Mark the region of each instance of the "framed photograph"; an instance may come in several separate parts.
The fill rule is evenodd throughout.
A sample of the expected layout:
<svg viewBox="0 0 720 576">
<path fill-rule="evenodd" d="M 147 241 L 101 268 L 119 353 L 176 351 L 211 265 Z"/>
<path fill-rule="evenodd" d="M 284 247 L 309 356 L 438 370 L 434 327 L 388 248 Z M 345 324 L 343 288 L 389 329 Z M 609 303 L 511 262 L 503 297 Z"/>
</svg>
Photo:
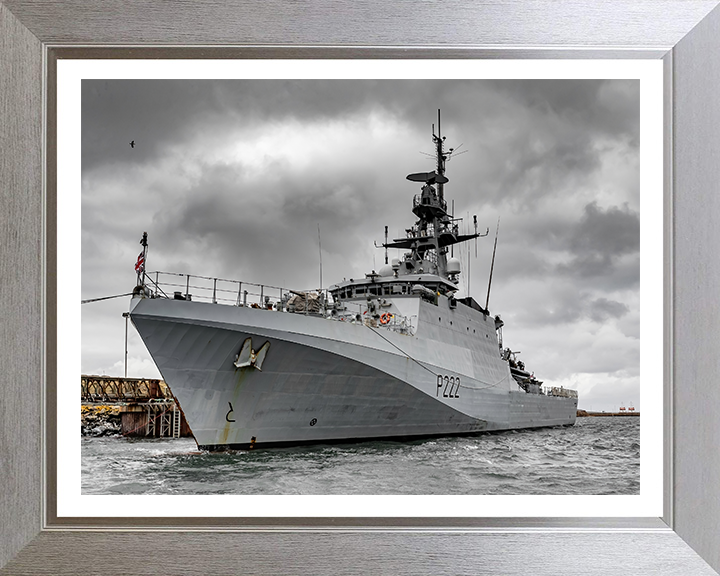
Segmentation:
<svg viewBox="0 0 720 576">
<path fill-rule="evenodd" d="M 0 564 L 9 573 L 89 573 L 89 556 L 131 573 L 202 572 L 523 573 L 531 556 L 541 572 L 591 570 L 604 573 L 713 574 L 719 567 L 715 474 L 720 468 L 713 443 L 714 362 L 713 288 L 720 279 L 710 253 L 714 238 L 712 185 L 718 169 L 712 161 L 719 111 L 704 95 L 714 93 L 719 75 L 709 50 L 720 24 L 713 1 L 638 8 L 622 2 L 590 36 L 578 21 L 554 29 L 561 41 L 528 25 L 536 15 L 513 4 L 466 6 L 469 14 L 413 43 L 411 26 L 395 31 L 389 48 L 386 25 L 373 28 L 370 45 L 354 46 L 357 32 L 345 24 L 327 43 L 305 28 L 290 47 L 277 27 L 257 24 L 239 47 L 225 24 L 206 28 L 228 15 L 196 8 L 201 27 L 165 30 L 143 48 L 165 8 L 156 4 L 150 20 L 135 12 L 129 32 L 104 15 L 88 30 L 79 30 L 77 16 L 99 17 L 97 12 L 36 11 L 22 1 L 0 5 L 0 22 L 12 57 L 3 63 L 4 141 L 18 141 L 0 175 L 8 194 L 3 209 L 3 285 L 12 295 L 2 313 L 8 383 L 3 392 L 3 480 L 15 496 L 2 500 L 3 515 L 13 519 L 3 530 Z M 303 306 L 271 288 L 318 281 L 325 326 L 353 324 L 392 347 L 396 332 L 414 338 L 420 314 L 394 307 L 393 283 L 418 292 L 431 278 L 422 267 L 447 280 L 432 286 L 432 303 L 494 313 L 491 297 L 506 311 L 518 298 L 511 281 L 495 297 L 475 266 L 538 283 L 513 336 L 531 348 L 522 354 L 493 340 L 519 391 L 542 402 L 573 402 L 575 389 L 588 400 L 578 407 L 599 414 L 642 405 L 642 424 L 625 438 L 631 457 L 627 474 L 591 475 L 554 489 L 525 488 L 533 478 L 520 476 L 500 489 L 476 483 L 472 466 L 453 469 L 431 441 L 412 457 L 394 450 L 386 474 L 362 475 L 380 454 L 327 453 L 323 457 L 362 461 L 331 479 L 309 474 L 307 485 L 270 484 L 266 491 L 149 485 L 142 469 L 115 491 L 81 463 L 77 419 L 77 374 L 103 367 L 102 318 L 76 304 L 87 277 L 125 278 L 90 248 L 121 244 L 115 224 L 136 218 L 139 228 L 164 231 L 143 241 L 139 273 L 128 277 L 150 303 L 163 287 L 151 257 L 188 284 L 165 301 L 209 299 L 212 305 L 229 294 L 238 313 L 288 319 Z M 192 391 L 178 399 L 206 436 L 195 434 L 201 448 L 259 448 L 297 441 L 256 424 L 263 434 L 246 438 L 230 424 L 242 414 L 221 386 L 206 400 L 229 424 L 216 432 L 191 405 Z M 252 270 L 252 258 L 234 259 L 234 246 L 279 265 L 275 275 L 258 263 L 259 283 L 218 287 L 223 261 Z M 488 212 L 495 212 L 510 232 L 535 248 L 524 261 L 522 244 L 505 246 L 517 266 L 496 263 Z M 235 371 L 276 374 L 271 351 L 232 341 Z M 457 368 L 437 390 L 438 405 L 449 406 L 474 388 L 467 368 Z M 404 223 L 384 181 L 402 166 L 414 215 Z M 537 325 L 557 324 L 567 331 L 564 362 L 552 363 L 552 341 L 532 334 Z M 260 215 L 275 206 L 281 223 L 274 231 L 284 258 L 264 249 L 252 226 L 273 230 Z M 456 211 L 444 164 L 452 157 L 448 178 L 467 188 L 479 173 L 495 201 L 460 194 Z M 583 334 L 594 335 L 596 376 L 583 380 L 568 358 L 581 359 Z M 506 167 L 527 161 L 515 174 L 516 199 L 503 198 L 508 181 L 491 177 L 503 159 Z M 263 204 L 249 195 L 234 207 L 223 191 L 238 181 L 248 188 L 263 188 Z M 147 146 L 174 181 L 152 174 L 132 156 Z M 538 363 L 563 387 L 543 388 L 530 363 L 533 344 L 543 357 Z M 269 176 L 239 174 L 237 159 L 259 154 Z M 310 415 L 302 442 L 327 432 L 326 411 Z M 149 537 L 162 552 L 132 559 L 120 552 Z M 462 167 L 463 145 L 483 155 L 484 172 Z M 523 14 L 515 30 L 488 23 L 515 8 Z M 131 361 L 147 367 L 172 354 L 150 347 L 150 356 L 130 355 Z M 330 176 L 342 175 L 347 189 L 313 195 Z M 209 246 L 201 240 L 231 227 L 249 231 Z M 479 122 L 472 109 L 475 102 L 498 106 L 491 121 Z M 547 4 L 541 18 L 563 22 L 570 9 Z M 164 110 L 172 108 L 189 123 L 162 125 Z M 409 348 L 401 352 L 421 370 L 433 365 Z M 500 339 L 505 321 L 521 317 L 509 311 L 486 336 Z M 564 149 L 551 175 L 539 158 Z M 610 378 L 626 398 L 599 393 Z M 452 345 L 442 355 L 458 367 L 464 360 Z M 240 121 L 224 125 L 208 101 Z M 417 246 L 424 238 L 437 239 L 437 255 Z M 468 242 L 446 256 L 447 237 Z M 108 145 L 103 129 L 117 134 L 122 148 Z M 310 228 L 283 239 L 283 225 Z M 486 235 L 479 260 L 471 258 L 475 241 Z M 93 338 L 92 361 L 77 343 Z M 379 295 L 375 319 L 370 289 L 389 290 Z M 189 266 L 214 262 L 215 269 L 195 273 Z M 524 443 L 518 434 L 483 438 Z M 146 315 L 130 312 L 142 335 Z M 93 284 L 101 298 L 116 283 Z M 432 149 L 422 150 L 422 128 L 427 128 Z M 349 205 L 351 222 L 333 227 Z M 374 236 L 380 249 L 355 245 Z M 444 469 L 439 475 L 404 458 Z M 608 430 L 597 428 L 590 435 L 609 440 Z M 119 178 L 133 191 L 112 190 Z M 321 167 L 307 165 L 309 157 L 322 158 Z M 293 265 L 312 250 L 308 265 Z M 455 453 L 469 446 L 441 444 Z M 559 430 L 590 431 L 585 424 Z M 479 127 L 494 135 L 483 143 Z M 348 258 L 353 268 L 339 279 Z M 654 26 L 635 28 L 643 17 Z M 126 133 L 132 124 L 146 132 Z M 588 14 L 580 3 L 573 14 Z M 344 255 L 326 248 L 344 246 Z"/>
<path fill-rule="evenodd" d="M 80 222 L 69 213 L 58 220 L 58 286 L 73 285 L 72 246 L 82 244 L 82 304 L 62 287 L 58 293 L 59 321 L 70 338 L 58 339 L 58 414 L 72 412 L 77 356 L 68 343 L 82 341 L 82 378 L 97 387 L 124 373 L 122 330 L 129 302 L 133 327 L 126 346 L 129 377 L 165 379 L 195 438 L 170 444 L 102 441 L 86 425 L 81 451 L 70 427 L 59 432 L 58 516 L 94 515 L 100 499 L 106 516 L 132 511 L 129 496 L 164 495 L 178 515 L 192 495 L 238 495 L 235 510 L 226 497 L 212 516 L 253 516 L 254 496 L 267 494 L 259 513 L 322 517 L 327 511 L 314 495 L 354 496 L 346 511 L 333 500 L 334 515 L 411 516 L 420 508 L 425 516 L 513 515 L 505 496 L 596 496 L 582 505 L 590 516 L 662 515 L 662 392 L 646 385 L 661 378 L 662 334 L 661 316 L 639 315 L 639 301 L 662 303 L 662 63 L 658 61 L 404 60 L 375 61 L 176 61 L 58 61 L 58 166 L 83 166 L 80 182 L 62 167 L 58 172 L 58 203 L 82 207 Z M 578 502 L 541 498 L 523 504 L 523 515 L 565 515 Z M 123 409 L 121 435 L 161 435 L 136 420 L 142 401 Z M 182 317 L 175 326 L 141 310 L 153 306 L 172 306 Z M 189 481 L 167 482 L 197 448 Z M 169 476 L 155 468 L 165 447 Z M 90 495 L 89 507 L 65 502 Z M 214 452 L 244 450 L 226 460 Z M 82 490 L 71 487 L 80 466 Z M 159 409 L 147 423 L 165 422 Z M 178 261 L 183 272 L 166 271 Z M 429 66 L 437 77 L 422 78 Z"/>
</svg>

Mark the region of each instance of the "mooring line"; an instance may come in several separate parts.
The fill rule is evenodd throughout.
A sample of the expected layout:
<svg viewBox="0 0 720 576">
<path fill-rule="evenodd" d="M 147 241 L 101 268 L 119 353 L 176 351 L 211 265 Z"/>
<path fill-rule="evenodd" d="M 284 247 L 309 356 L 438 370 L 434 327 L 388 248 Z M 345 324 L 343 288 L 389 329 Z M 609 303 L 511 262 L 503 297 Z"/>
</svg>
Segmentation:
<svg viewBox="0 0 720 576">
<path fill-rule="evenodd" d="M 369 325 L 365 324 L 368 328 L 399 351 L 408 358 L 417 364 L 424 369 L 428 371 L 432 374 L 437 377 L 439 375 L 434 372 L 412 357 L 403 350 L 396 345 L 391 341 L 386 338 L 376 330 Z"/>
<path fill-rule="evenodd" d="M 408 358 L 432 374 L 437 377 L 440 376 L 415 359 L 400 348 L 391 341 L 386 338 L 375 329 L 368 325 L 364 324 L 368 328 L 399 351 Z M 507 374 L 499 381 L 494 384 L 488 384 L 487 386 L 477 387 L 473 387 L 462 385 L 458 387 L 470 390 L 482 390 L 496 387 L 508 380 Z"/>
<path fill-rule="evenodd" d="M 116 298 L 132 295 L 132 291 L 131 293 L 122 294 L 120 295 L 110 296 L 92 299 L 84 300 L 81 301 L 81 304 L 84 304 L 98 301 Z"/>
</svg>

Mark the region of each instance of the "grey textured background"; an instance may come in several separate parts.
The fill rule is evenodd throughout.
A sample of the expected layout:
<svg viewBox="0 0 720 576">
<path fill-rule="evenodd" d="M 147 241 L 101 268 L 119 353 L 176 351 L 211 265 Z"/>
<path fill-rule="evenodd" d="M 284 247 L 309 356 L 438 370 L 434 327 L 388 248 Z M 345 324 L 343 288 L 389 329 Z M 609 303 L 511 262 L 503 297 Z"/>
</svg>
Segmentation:
<svg viewBox="0 0 720 576">
<path fill-rule="evenodd" d="M 720 178 L 719 87 L 720 12 L 716 1 L 500 2 L 362 2 L 269 2 L 55 1 L 8 0 L 0 3 L 0 263 L 0 486 L 0 574 L 311 573 L 315 574 L 422 573 L 527 574 L 585 573 L 590 574 L 711 574 L 715 573 L 692 549 L 720 570 L 720 421 L 714 413 L 720 402 L 717 355 L 719 341 L 716 296 L 720 291 L 720 267 L 714 252 L 720 233 L 714 222 Z M 668 332 L 675 354 L 667 360 L 666 391 L 674 406 L 667 438 L 675 449 L 669 453 L 667 469 L 673 481 L 664 518 L 673 529 L 646 530 L 647 523 L 620 522 L 610 529 L 576 528 L 583 523 L 568 521 L 562 531 L 540 533 L 516 528 L 529 524 L 519 519 L 511 530 L 452 532 L 426 527 L 426 531 L 294 532 L 249 533 L 163 532 L 151 536 L 138 532 L 42 530 L 41 425 L 44 354 L 43 298 L 42 71 L 44 46 L 53 43 L 102 44 L 322 44 L 417 46 L 512 46 L 520 50 L 493 53 L 498 57 L 548 55 L 529 48 L 574 46 L 608 49 L 595 55 L 618 55 L 623 47 L 638 48 L 636 55 L 651 57 L 671 49 L 673 130 L 669 154 L 673 183 L 670 275 Z M 395 51 L 353 52 L 349 55 L 411 56 L 429 54 L 424 50 L 403 49 Z M 349 52 L 306 50 L 290 54 L 326 57 Z M 447 50 L 452 56 L 488 55 L 488 51 L 463 52 Z M 591 54 L 587 51 L 556 53 L 563 57 Z M 268 53 L 257 49 L 247 55 L 262 56 Z M 132 50 L 130 55 L 147 56 L 147 52 Z M 235 51 L 223 54 L 238 57 L 247 53 Z"/>
<path fill-rule="evenodd" d="M 720 35 L 720 11 L 716 8 L 711 17 L 700 22 L 691 33 L 679 42 L 673 52 L 675 90 L 673 99 L 674 129 L 674 277 L 674 406 L 674 530 L 700 552 L 716 570 L 720 570 L 720 419 L 718 415 L 720 397 L 718 352 L 720 347 L 720 260 L 717 254 L 720 238 L 717 222 L 720 210 L 720 102 L 717 97 L 720 86 L 720 62 L 718 46 Z"/>
<path fill-rule="evenodd" d="M 37 534 L 41 524 L 41 387 L 43 382 L 42 317 L 42 183 L 41 145 L 42 125 L 42 53 L 40 41 L 0 4 L 0 254 L 0 473 L 0 567 Z"/>
<path fill-rule="evenodd" d="M 102 2 L 87 0 L 3 0 L 8 8 L 35 36 L 48 43 L 109 44 L 242 44 L 400 46 L 543 46 L 656 47 L 671 48 L 717 4 L 711 0 L 610 0 L 600 3 L 587 0 L 565 2 L 500 0 L 472 2 L 465 0 L 428 1 L 400 0 L 390 3 L 374 0 L 364 2 L 315 0 L 296 2 L 244 0 L 176 0 L 172 2 L 137 0 L 106 0 Z"/>
</svg>

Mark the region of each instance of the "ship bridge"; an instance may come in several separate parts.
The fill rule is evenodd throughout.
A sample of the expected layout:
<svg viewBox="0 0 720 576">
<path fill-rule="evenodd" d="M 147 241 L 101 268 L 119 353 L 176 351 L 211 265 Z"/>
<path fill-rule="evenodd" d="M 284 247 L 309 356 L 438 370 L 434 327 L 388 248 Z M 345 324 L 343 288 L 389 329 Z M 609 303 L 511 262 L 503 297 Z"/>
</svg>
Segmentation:
<svg viewBox="0 0 720 576">
<path fill-rule="evenodd" d="M 333 298 L 339 300 L 358 299 L 356 298 L 366 299 L 375 296 L 409 296 L 416 295 L 422 292 L 415 287 L 422 286 L 434 295 L 438 294 L 449 295 L 456 291 L 457 287 L 446 279 L 434 274 L 414 274 L 400 275 L 395 273 L 392 268 L 388 271 L 384 268 L 380 271 L 389 275 L 383 276 L 376 273 L 368 274 L 365 279 L 358 280 L 350 279 L 330 286 L 329 291 Z"/>
</svg>

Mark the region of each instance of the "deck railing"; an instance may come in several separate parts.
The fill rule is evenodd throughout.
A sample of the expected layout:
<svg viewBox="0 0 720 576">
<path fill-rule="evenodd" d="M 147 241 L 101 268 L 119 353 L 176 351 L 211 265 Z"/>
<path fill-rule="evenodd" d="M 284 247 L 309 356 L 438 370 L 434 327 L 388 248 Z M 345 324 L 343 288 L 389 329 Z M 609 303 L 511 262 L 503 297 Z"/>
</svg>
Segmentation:
<svg viewBox="0 0 720 576">
<path fill-rule="evenodd" d="M 551 396 L 566 398 L 578 398 L 578 392 L 575 390 L 565 388 L 561 386 L 562 387 L 546 387 L 546 395 Z"/>
<path fill-rule="evenodd" d="M 413 332 L 411 320 L 396 314 L 383 322 L 367 315 L 368 307 L 366 303 L 343 300 L 335 302 L 328 290 L 296 290 L 270 285 L 177 273 L 156 271 L 146 274 L 146 287 L 151 297 L 198 301 L 219 304 L 257 308 L 285 312 L 326 317 L 333 320 L 364 324 L 373 327 L 381 326 L 401 333 L 408 334 Z"/>
<path fill-rule="evenodd" d="M 153 297 L 164 297 L 182 300 L 189 300 L 239 306 L 248 306 L 258 308 L 286 309 L 293 296 L 304 294 L 314 295 L 320 303 L 320 313 L 326 310 L 329 299 L 328 290 L 294 290 L 277 286 L 187 274 L 155 271 L 147 274 L 146 285 Z"/>
</svg>

